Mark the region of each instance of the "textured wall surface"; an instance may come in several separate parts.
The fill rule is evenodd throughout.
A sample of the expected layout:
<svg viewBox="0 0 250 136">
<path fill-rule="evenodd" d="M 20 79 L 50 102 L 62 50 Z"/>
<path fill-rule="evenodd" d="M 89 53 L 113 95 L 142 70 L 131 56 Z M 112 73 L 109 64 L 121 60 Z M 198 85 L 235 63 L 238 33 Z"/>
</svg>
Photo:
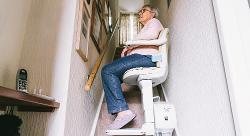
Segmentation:
<svg viewBox="0 0 250 136">
<path fill-rule="evenodd" d="M 100 77 L 100 70 L 98 73 L 91 89 L 88 93 L 84 89 L 85 84 L 87 80 L 88 75 L 93 67 L 88 67 L 88 63 L 95 62 L 98 56 L 98 54 L 93 44 L 93 42 L 91 42 L 90 46 L 92 46 L 91 50 L 90 51 L 91 57 L 90 57 L 88 62 L 84 64 L 82 60 L 79 56 L 73 49 L 72 52 L 72 56 L 71 67 L 70 78 L 69 89 L 67 105 L 65 133 L 65 136 L 73 136 L 71 135 L 80 136 L 88 136 L 90 133 L 93 123 L 94 119 L 96 115 L 98 106 L 102 92 L 102 87 Z M 107 62 L 107 60 L 111 60 L 110 56 L 103 61 Z M 112 54 L 112 50 L 111 49 L 110 54 Z"/>
<path fill-rule="evenodd" d="M 202 0 L 204 1 L 196 0 L 174 0 L 171 4 L 168 13 L 168 26 L 170 29 L 170 40 L 169 73 L 168 79 L 165 85 L 169 99 L 176 106 L 179 130 L 182 136 L 235 136 L 234 127 L 228 93 L 220 48 L 213 10 L 212 4 L 210 0 Z"/>
<path fill-rule="evenodd" d="M 0 85 L 14 89 L 15 89 L 16 81 L 16 75 L 18 67 L 21 54 L 26 26 L 27 19 L 30 7 L 30 4 L 31 0 L 10 0 L 12 1 L 6 0 L 1 0 L 0 3 L 0 56 L 1 54 L 0 61 Z"/>
<path fill-rule="evenodd" d="M 76 0 L 41 0 L 32 0 L 24 40 L 22 53 L 21 57 L 20 66 L 26 68 L 29 74 L 29 91 L 35 88 L 39 88 L 43 89 L 43 94 L 54 96 L 60 104 L 60 108 L 52 113 L 33 113 L 21 112 L 17 113 L 23 118 L 23 124 L 21 128 L 21 134 L 24 136 L 60 136 L 64 135 L 66 106 L 69 78 L 70 64 L 71 52 L 73 41 L 74 22 L 75 16 Z"/>
<path fill-rule="evenodd" d="M 88 62 L 84 62 L 76 52 L 74 42 L 75 16 L 77 9 L 77 0 L 42 0 L 27 0 L 24 2 L 16 2 L 14 5 L 13 2 L 1 1 L 0 18 L 0 25 L 7 29 L 1 29 L 0 37 L 1 39 L 0 51 L 6 50 L 6 47 L 1 45 L 12 43 L 7 49 L 15 52 L 9 52 L 5 55 L 1 52 L 1 58 L 4 58 L 8 55 L 13 55 L 8 65 L 6 60 L 0 61 L 1 66 L 1 86 L 2 84 L 2 77 L 12 76 L 5 71 L 9 67 L 13 68 L 11 74 L 15 76 L 17 68 L 25 68 L 28 72 L 28 91 L 33 93 L 33 89 L 42 89 L 44 94 L 55 97 L 60 104 L 60 108 L 52 113 L 26 112 L 17 112 L 16 114 L 21 117 L 23 121 L 20 132 L 24 136 L 76 136 L 80 135 L 85 136 L 89 135 L 97 113 L 98 106 L 102 93 L 102 87 L 99 72 L 90 92 L 84 92 L 84 86 L 88 76 L 99 55 L 96 50 L 94 44 L 90 39 Z M 113 40 L 108 52 L 104 59 L 103 63 L 108 63 L 112 59 L 116 43 L 119 39 L 116 37 L 117 40 Z M 113 15 L 117 17 L 117 13 L 115 13 L 118 3 L 114 0 L 111 5 L 116 7 L 112 9 Z M 102 33 L 105 36 L 101 36 L 103 41 L 107 41 L 107 36 Z M 8 82 L 6 87 L 14 87 L 14 85 L 8 86 Z M 8 24 L 15 24 L 14 27 Z M 15 39 L 12 42 L 11 38 Z M 14 10 L 7 10 L 14 8 Z M 4 81 L 9 79 L 5 78 Z"/>
<path fill-rule="evenodd" d="M 99 55 L 97 52 L 93 42 L 90 39 L 89 48 L 89 57 L 88 55 L 89 60 L 87 62 L 83 62 L 83 61 L 75 51 L 73 48 L 72 50 L 71 66 L 70 75 L 69 90 L 67 104 L 66 121 L 65 132 L 65 136 L 89 136 L 91 132 L 92 126 L 95 125 L 94 122 L 95 117 L 98 115 L 97 111 L 101 96 L 103 92 L 102 87 L 100 76 L 100 70 L 103 64 L 109 63 L 112 59 L 115 47 L 115 42 L 118 41 L 118 33 L 117 34 L 114 39 L 117 39 L 117 40 L 113 40 L 111 45 L 103 60 L 102 64 L 97 74 L 91 89 L 88 93 L 84 89 L 84 87 L 88 76 L 93 68 L 93 65 L 96 61 Z M 103 30 L 102 32 L 102 37 L 103 42 L 107 41 L 107 38 Z M 113 14 L 115 18 L 112 20 L 114 21 L 117 15 L 116 15 L 115 11 L 116 6 L 113 10 Z M 114 1 L 111 6 L 113 7 L 117 4 L 118 5 L 117 1 Z"/>
</svg>

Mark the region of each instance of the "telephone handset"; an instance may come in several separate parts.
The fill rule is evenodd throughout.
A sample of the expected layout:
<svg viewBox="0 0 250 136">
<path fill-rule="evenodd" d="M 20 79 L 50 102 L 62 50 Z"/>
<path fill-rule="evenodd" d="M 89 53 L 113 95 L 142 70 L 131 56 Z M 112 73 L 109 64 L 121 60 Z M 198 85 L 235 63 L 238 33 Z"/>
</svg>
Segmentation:
<svg viewBox="0 0 250 136">
<path fill-rule="evenodd" d="M 27 76 L 28 78 L 27 71 L 24 69 L 19 69 L 16 76 L 16 90 L 20 91 L 27 92 Z"/>
</svg>

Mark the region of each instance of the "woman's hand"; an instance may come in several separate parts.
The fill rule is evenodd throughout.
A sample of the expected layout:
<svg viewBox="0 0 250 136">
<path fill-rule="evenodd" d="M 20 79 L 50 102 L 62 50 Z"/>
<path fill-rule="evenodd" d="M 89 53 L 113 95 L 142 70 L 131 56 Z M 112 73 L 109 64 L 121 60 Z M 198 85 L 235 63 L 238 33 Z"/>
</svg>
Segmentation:
<svg viewBox="0 0 250 136">
<path fill-rule="evenodd" d="M 121 57 L 123 57 L 127 55 L 128 48 L 126 47 L 122 50 L 121 55 Z"/>
<path fill-rule="evenodd" d="M 135 46 L 129 46 L 124 48 L 121 54 L 121 57 L 123 57 L 127 55 L 129 53 L 135 48 L 139 46 L 137 45 Z"/>
</svg>

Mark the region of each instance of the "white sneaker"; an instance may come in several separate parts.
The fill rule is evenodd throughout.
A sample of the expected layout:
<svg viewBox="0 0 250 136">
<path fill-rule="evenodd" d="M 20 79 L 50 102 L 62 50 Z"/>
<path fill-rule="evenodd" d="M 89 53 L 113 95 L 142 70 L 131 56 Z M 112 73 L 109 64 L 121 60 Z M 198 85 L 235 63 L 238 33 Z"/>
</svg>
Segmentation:
<svg viewBox="0 0 250 136">
<path fill-rule="evenodd" d="M 119 113 L 118 115 L 115 119 L 108 127 L 109 130 L 118 129 L 122 128 L 124 126 L 133 120 L 136 116 L 137 115 L 132 112 L 132 111 L 128 110 L 130 111 L 125 111 L 127 112 L 126 115 L 119 116 Z"/>
</svg>

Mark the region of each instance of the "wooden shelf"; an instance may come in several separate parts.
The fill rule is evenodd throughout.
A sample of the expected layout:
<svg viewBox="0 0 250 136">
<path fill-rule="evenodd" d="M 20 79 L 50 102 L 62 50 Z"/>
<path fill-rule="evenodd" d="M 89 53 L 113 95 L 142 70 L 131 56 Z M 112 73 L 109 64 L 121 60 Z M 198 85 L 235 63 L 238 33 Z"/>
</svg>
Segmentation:
<svg viewBox="0 0 250 136">
<path fill-rule="evenodd" d="M 18 111 L 23 111 L 40 112 L 53 112 L 57 107 L 58 109 L 60 104 L 57 102 L 45 99 L 32 95 L 26 93 L 11 89 L 0 86 L 0 103 L 1 109 L 6 108 L 6 106 L 16 106 L 18 107 Z"/>
</svg>

